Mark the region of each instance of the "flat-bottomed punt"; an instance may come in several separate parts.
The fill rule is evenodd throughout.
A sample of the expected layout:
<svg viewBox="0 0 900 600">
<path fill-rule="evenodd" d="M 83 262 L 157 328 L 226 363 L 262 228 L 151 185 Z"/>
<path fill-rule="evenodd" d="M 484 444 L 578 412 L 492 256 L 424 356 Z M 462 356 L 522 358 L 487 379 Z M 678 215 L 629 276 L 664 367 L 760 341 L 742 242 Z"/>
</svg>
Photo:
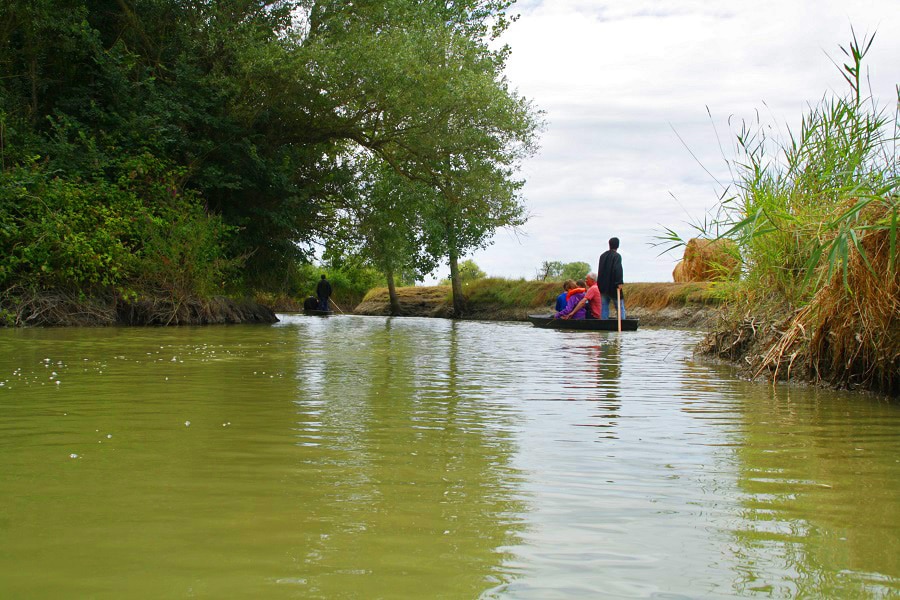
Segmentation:
<svg viewBox="0 0 900 600">
<path fill-rule="evenodd" d="M 320 316 L 327 316 L 332 315 L 334 311 L 330 310 L 308 309 L 305 308 L 303 311 L 305 315 Z"/>
<path fill-rule="evenodd" d="M 528 315 L 528 319 L 535 327 L 574 330 L 597 331 L 618 331 L 618 319 L 572 319 L 568 320 L 560 319 L 555 319 L 548 315 Z M 640 319 L 626 319 L 621 320 L 623 331 L 637 331 Z"/>
</svg>

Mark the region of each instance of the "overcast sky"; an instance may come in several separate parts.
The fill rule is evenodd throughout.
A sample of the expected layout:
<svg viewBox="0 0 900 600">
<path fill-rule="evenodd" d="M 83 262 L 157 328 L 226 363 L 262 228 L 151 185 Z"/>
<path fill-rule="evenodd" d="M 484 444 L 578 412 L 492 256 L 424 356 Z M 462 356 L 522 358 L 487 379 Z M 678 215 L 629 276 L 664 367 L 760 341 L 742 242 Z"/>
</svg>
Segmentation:
<svg viewBox="0 0 900 600">
<path fill-rule="evenodd" d="M 543 260 L 585 261 L 594 268 L 611 235 L 620 237 L 626 281 L 669 281 L 678 255 L 657 256 L 660 250 L 651 246 L 665 225 L 689 237 L 689 222 L 702 220 L 722 191 L 713 178 L 730 182 L 725 158 L 733 158 L 735 123 L 760 117 L 782 131 L 798 123 L 808 103 L 815 103 L 829 90 L 843 93 L 846 85 L 828 56 L 839 62 L 843 58 L 839 46 L 850 44 L 852 24 L 858 37 L 878 31 L 867 62 L 874 95 L 889 109 L 897 104 L 895 85 L 900 83 L 900 0 L 766 0 L 717 2 L 706 0 L 521 0 L 513 7 L 521 16 L 504 37 L 513 50 L 506 73 L 513 87 L 547 113 L 539 154 L 524 164 L 525 198 L 531 218 L 518 235 L 500 230 L 490 248 L 469 254 L 488 275 L 532 278 Z M 445 266 L 435 274 L 444 278 L 449 271 Z"/>
</svg>

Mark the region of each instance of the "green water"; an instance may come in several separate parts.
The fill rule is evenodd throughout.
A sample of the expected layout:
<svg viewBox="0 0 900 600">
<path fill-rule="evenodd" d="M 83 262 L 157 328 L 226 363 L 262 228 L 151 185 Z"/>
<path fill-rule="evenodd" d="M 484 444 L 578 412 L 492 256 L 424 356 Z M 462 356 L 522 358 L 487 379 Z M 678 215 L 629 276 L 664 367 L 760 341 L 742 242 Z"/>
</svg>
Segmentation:
<svg viewBox="0 0 900 600">
<path fill-rule="evenodd" d="M 629 334 L 548 331 L 521 324 L 364 317 L 283 317 L 280 325 L 196 328 L 0 330 L 0 598 L 480 598 L 884 598 L 900 596 L 900 407 L 867 396 L 746 383 L 720 368 L 692 360 L 696 332 L 644 330 Z"/>
</svg>

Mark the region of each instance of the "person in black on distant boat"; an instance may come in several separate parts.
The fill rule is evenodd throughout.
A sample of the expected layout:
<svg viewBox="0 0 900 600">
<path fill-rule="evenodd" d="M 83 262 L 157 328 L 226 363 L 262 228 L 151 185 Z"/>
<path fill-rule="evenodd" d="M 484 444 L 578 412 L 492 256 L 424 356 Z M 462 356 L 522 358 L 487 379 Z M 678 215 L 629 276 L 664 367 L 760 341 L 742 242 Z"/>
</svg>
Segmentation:
<svg viewBox="0 0 900 600">
<path fill-rule="evenodd" d="M 324 311 L 329 310 L 329 298 L 332 293 L 332 287 L 325 274 L 321 274 L 321 279 L 316 288 L 316 292 L 319 302 L 318 309 Z"/>
<path fill-rule="evenodd" d="M 623 271 L 621 255 L 616 251 L 619 247 L 619 240 L 616 236 L 609 239 L 609 249 L 600 256 L 597 273 L 597 284 L 601 294 L 601 319 L 609 319 L 609 305 L 611 300 L 615 300 L 617 296 L 617 290 L 621 291 L 623 284 Z M 617 311 L 622 319 L 626 318 L 624 302 L 624 295 L 622 295 Z"/>
</svg>

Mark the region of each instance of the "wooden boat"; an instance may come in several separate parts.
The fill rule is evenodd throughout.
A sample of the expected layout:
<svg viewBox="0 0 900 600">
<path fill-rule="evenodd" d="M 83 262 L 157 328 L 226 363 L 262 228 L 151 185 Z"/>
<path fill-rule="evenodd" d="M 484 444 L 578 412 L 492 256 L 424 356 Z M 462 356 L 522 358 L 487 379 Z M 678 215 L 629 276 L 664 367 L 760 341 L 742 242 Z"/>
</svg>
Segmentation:
<svg viewBox="0 0 900 600">
<path fill-rule="evenodd" d="M 573 319 L 569 320 L 555 319 L 550 315 L 528 315 L 528 319 L 535 327 L 546 328 L 574 330 L 597 331 L 618 331 L 618 323 L 617 319 Z M 622 319 L 622 331 L 635 331 L 638 329 L 639 319 Z"/>
<path fill-rule="evenodd" d="M 331 315 L 335 312 L 331 310 L 308 309 L 304 308 L 303 312 L 307 315 L 318 316 L 327 316 Z"/>
</svg>

